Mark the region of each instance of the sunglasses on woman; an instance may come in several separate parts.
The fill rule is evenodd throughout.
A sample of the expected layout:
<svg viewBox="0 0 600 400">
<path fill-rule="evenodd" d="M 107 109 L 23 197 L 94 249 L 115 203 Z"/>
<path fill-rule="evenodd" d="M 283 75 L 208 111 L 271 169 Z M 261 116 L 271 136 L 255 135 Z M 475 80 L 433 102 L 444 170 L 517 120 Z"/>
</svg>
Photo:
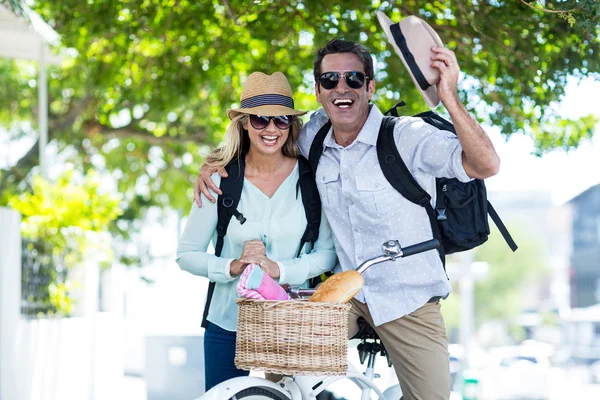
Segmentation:
<svg viewBox="0 0 600 400">
<path fill-rule="evenodd" d="M 250 123 L 255 129 L 260 130 L 265 129 L 269 125 L 271 120 L 273 120 L 276 127 L 283 130 L 288 128 L 292 125 L 293 121 L 293 116 L 288 115 L 276 116 L 272 116 L 252 115 L 252 113 L 249 117 Z"/>
<path fill-rule="evenodd" d="M 324 89 L 329 90 L 334 89 L 338 84 L 340 80 L 342 75 L 343 75 L 347 85 L 353 89 L 357 89 L 362 88 L 367 78 L 364 73 L 357 71 L 349 71 L 342 74 L 338 72 L 327 72 L 323 73 L 319 76 L 318 80 L 320 84 Z"/>
</svg>

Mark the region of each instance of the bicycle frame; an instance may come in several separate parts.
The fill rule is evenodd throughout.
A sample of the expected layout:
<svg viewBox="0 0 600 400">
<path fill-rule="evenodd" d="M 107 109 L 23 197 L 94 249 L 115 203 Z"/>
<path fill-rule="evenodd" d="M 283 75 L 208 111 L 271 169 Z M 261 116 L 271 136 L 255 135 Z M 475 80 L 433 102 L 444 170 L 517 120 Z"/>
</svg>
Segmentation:
<svg viewBox="0 0 600 400">
<path fill-rule="evenodd" d="M 228 400 L 234 395 L 245 389 L 253 387 L 261 387 L 278 393 L 292 400 L 315 400 L 317 395 L 324 391 L 334 383 L 343 379 L 348 379 L 354 382 L 362 391 L 370 396 L 371 390 L 375 392 L 379 399 L 385 399 L 384 395 L 374 383 L 372 379 L 374 374 L 367 376 L 361 372 L 353 365 L 349 362 L 347 375 L 329 376 L 293 376 L 285 377 L 277 384 L 263 378 L 255 377 L 243 377 L 233 378 L 221 383 L 210 390 L 196 400 Z"/>
</svg>

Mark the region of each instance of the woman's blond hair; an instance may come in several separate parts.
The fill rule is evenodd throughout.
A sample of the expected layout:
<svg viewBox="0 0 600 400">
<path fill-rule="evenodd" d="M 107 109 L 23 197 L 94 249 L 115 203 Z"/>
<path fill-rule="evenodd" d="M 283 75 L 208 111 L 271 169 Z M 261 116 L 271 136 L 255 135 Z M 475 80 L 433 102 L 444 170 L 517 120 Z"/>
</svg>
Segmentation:
<svg viewBox="0 0 600 400">
<path fill-rule="evenodd" d="M 244 152 L 248 150 L 250 144 L 247 131 L 242 126 L 250 122 L 248 114 L 237 114 L 231 121 L 226 131 L 222 147 L 216 149 L 206 158 L 205 163 L 207 166 L 215 168 L 222 168 L 235 159 L 240 157 Z M 298 148 L 296 142 L 299 134 L 302 128 L 302 120 L 293 116 L 293 122 L 289 129 L 289 134 L 287 139 L 282 148 L 282 152 L 284 156 L 296 158 L 299 154 Z"/>
</svg>

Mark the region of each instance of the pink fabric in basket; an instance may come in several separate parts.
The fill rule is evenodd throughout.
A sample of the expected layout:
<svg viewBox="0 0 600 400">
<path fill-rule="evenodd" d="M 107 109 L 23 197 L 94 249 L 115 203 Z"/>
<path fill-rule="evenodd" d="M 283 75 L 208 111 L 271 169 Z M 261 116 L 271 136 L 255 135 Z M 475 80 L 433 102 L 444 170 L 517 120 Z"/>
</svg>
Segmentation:
<svg viewBox="0 0 600 400">
<path fill-rule="evenodd" d="M 257 265 L 251 263 L 244 271 L 240 277 L 237 287 L 238 292 L 241 297 L 259 300 L 291 300 L 291 298 L 283 288 Z"/>
</svg>

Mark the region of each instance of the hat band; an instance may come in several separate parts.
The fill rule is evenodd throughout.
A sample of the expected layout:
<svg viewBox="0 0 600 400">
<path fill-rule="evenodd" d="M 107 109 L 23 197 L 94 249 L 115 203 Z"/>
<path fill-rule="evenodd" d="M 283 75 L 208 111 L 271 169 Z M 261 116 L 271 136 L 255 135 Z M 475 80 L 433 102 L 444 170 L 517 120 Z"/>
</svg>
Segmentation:
<svg viewBox="0 0 600 400">
<path fill-rule="evenodd" d="M 294 102 L 292 98 L 287 96 L 276 94 L 263 94 L 244 99 L 240 103 L 242 108 L 251 108 L 268 105 L 278 105 L 283 106 L 294 109 Z"/>
<path fill-rule="evenodd" d="M 406 40 L 400 29 L 399 23 L 390 26 L 390 30 L 395 41 L 402 53 L 406 62 L 414 76 L 421 89 L 424 91 L 428 89 L 431 86 L 422 73 L 407 45 Z"/>
</svg>

